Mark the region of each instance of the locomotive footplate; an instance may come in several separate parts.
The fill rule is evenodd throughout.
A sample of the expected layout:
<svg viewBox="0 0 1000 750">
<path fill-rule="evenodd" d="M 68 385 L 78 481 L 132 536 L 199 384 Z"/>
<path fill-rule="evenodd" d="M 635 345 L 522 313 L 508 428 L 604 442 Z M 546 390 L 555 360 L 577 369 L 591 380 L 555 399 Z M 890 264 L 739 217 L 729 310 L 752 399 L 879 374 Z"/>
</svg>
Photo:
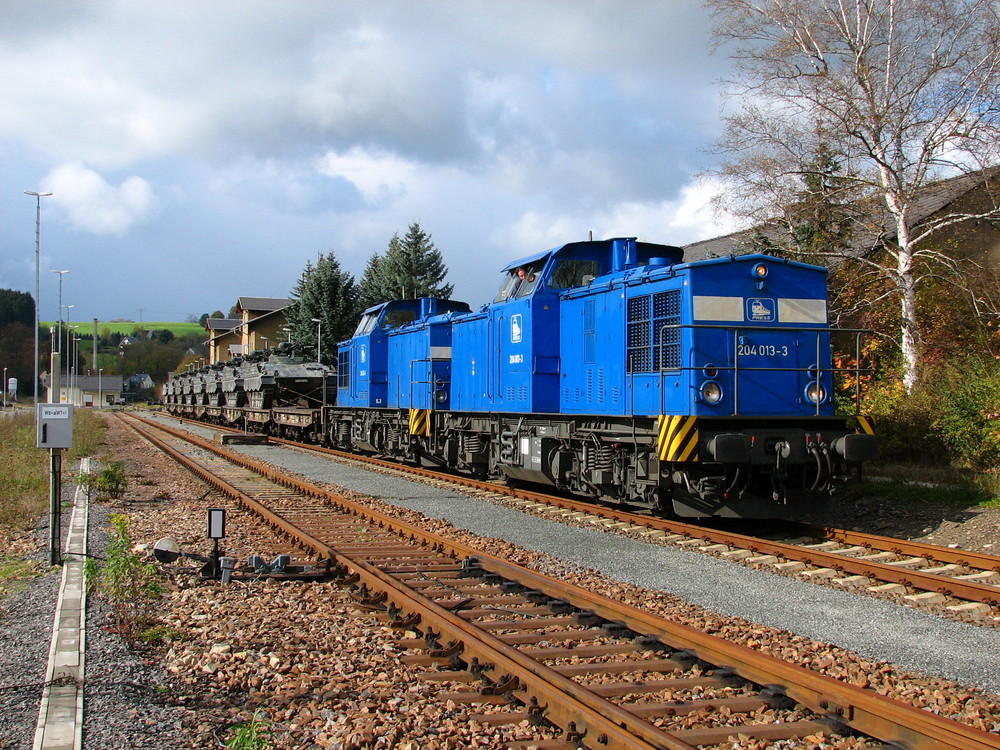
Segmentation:
<svg viewBox="0 0 1000 750">
<path fill-rule="evenodd" d="M 745 427 L 732 423 L 712 424 L 703 419 L 700 424 L 700 437 L 697 454 L 691 462 L 665 462 L 671 483 L 670 499 L 674 513 L 680 516 L 782 517 L 804 502 L 815 502 L 817 498 L 834 496 L 843 490 L 862 462 L 875 458 L 875 440 L 872 435 L 850 433 L 841 421 L 818 422 L 811 420 L 769 428 Z"/>
</svg>

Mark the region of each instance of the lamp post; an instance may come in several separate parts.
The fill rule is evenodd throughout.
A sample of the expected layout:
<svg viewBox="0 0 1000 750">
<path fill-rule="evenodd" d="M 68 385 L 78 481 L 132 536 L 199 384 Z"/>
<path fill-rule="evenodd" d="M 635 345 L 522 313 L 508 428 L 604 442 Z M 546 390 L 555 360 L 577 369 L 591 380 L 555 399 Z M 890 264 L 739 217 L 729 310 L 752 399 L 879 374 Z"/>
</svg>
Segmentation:
<svg viewBox="0 0 1000 750">
<path fill-rule="evenodd" d="M 317 323 L 317 337 L 316 341 L 317 351 L 317 361 L 322 363 L 321 340 L 321 331 L 322 323 L 321 319 L 315 318 L 311 318 L 311 322 Z"/>
<path fill-rule="evenodd" d="M 69 310 L 73 309 L 76 305 L 64 305 L 60 307 L 66 310 L 67 334 L 67 339 L 69 334 L 70 323 L 69 319 L 70 315 Z M 59 350 L 61 355 L 61 336 Z"/>
<path fill-rule="evenodd" d="M 72 396 L 72 404 L 77 405 L 77 390 L 79 383 L 79 378 L 77 365 L 79 348 L 80 337 L 74 336 L 72 349 L 73 359 L 73 375 L 72 382 L 73 384 L 71 392 Z"/>
<path fill-rule="evenodd" d="M 102 379 L 103 369 L 98 369 L 98 378 L 99 386 L 98 401 L 97 408 L 102 408 L 103 401 L 102 388 Z"/>
<path fill-rule="evenodd" d="M 52 269 L 51 272 L 59 275 L 59 307 L 58 332 L 59 340 L 57 350 L 60 355 L 62 354 L 61 343 L 62 336 L 61 335 L 62 313 L 63 309 L 62 298 L 62 294 L 63 276 L 71 271 L 67 270 L 60 270 Z"/>
<path fill-rule="evenodd" d="M 7 405 L 7 389 L 8 391 L 7 382 L 7 367 L 3 367 L 3 379 L 2 388 L 3 392 L 2 401 L 3 408 L 6 409 Z"/>
<path fill-rule="evenodd" d="M 36 198 L 36 227 L 35 260 L 35 299 L 34 322 L 34 382 L 33 386 L 34 404 L 38 404 L 39 358 L 39 316 L 40 272 L 40 198 L 52 196 L 52 192 L 41 192 L 25 190 L 25 194 Z"/>
<path fill-rule="evenodd" d="M 76 366 L 76 360 L 74 357 L 74 339 L 78 326 L 70 325 L 67 321 L 67 349 L 65 359 L 65 369 L 67 378 L 68 388 L 72 388 L 72 376 Z M 67 390 L 67 394 L 71 394 L 71 390 Z"/>
<path fill-rule="evenodd" d="M 321 423 L 325 433 L 325 423 L 326 391 L 326 372 L 322 362 L 321 339 L 322 320 L 317 318 L 311 318 L 311 322 L 317 323 L 317 337 L 316 341 L 317 353 L 317 361 L 321 367 L 322 387 L 322 398 Z"/>
</svg>

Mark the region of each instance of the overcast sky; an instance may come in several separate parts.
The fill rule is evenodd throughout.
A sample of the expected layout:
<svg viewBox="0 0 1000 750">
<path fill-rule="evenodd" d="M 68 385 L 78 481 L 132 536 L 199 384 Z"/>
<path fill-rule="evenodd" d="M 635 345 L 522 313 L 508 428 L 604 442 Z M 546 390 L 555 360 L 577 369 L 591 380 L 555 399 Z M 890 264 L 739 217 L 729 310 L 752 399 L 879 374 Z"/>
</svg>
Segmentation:
<svg viewBox="0 0 1000 750">
<path fill-rule="evenodd" d="M 587 237 L 637 236 L 648 241 L 683 244 L 732 230 L 708 205 L 709 188 L 695 177 L 713 162 L 707 148 L 720 131 L 720 78 L 727 70 L 726 56 L 708 54 L 709 16 L 698 0 L 358 1 L 3 0 L 0 17 L 0 287 L 35 293 L 35 200 L 23 190 L 55 193 L 41 202 L 41 318 L 53 321 L 59 313 L 57 269 L 65 269 L 62 298 L 71 319 L 169 321 L 233 306 L 238 296 L 289 296 L 308 260 L 330 250 L 359 281 L 369 257 L 417 220 L 444 256 L 456 297 L 477 306 L 493 296 L 502 266 L 521 256 Z"/>
</svg>

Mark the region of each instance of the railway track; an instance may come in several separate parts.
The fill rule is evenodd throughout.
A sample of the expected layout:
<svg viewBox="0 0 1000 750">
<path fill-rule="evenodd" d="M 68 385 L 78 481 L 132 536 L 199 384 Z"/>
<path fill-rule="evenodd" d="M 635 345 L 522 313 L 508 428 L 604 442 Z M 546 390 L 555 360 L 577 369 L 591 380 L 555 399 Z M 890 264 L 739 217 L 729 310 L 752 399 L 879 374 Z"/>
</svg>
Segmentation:
<svg viewBox="0 0 1000 750">
<path fill-rule="evenodd" d="M 485 723 L 530 721 L 561 728 L 560 740 L 529 743 L 543 748 L 684 748 L 722 743 L 735 734 L 771 741 L 794 737 L 859 733 L 882 742 L 913 748 L 1000 748 L 1000 738 L 882 697 L 599 596 L 424 531 L 273 470 L 189 434 L 147 424 L 135 428 L 191 470 L 295 541 L 315 563 L 339 573 L 356 606 L 374 611 L 402 631 L 401 642 L 413 651 L 406 659 L 414 668 L 435 669 L 433 678 L 467 684 L 470 689 L 450 694 L 452 700 L 481 704 Z"/>
<path fill-rule="evenodd" d="M 734 532 L 708 526 L 660 518 L 653 515 L 579 501 L 405 465 L 376 458 L 359 456 L 303 443 L 272 438 L 273 442 L 360 462 L 388 471 L 398 471 L 489 493 L 499 493 L 528 512 L 641 537 L 652 542 L 680 547 L 820 584 L 887 599 L 982 627 L 1000 627 L 1000 556 L 990 555 L 841 529 L 805 524 L 786 524 L 787 533 L 779 537 Z"/>
</svg>

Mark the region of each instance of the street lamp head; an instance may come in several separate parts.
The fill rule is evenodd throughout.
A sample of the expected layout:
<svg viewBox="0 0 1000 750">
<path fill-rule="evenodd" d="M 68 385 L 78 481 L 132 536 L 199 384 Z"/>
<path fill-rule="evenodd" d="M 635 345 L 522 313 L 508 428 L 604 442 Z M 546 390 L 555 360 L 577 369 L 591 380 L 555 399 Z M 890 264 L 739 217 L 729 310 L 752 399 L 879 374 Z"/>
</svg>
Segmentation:
<svg viewBox="0 0 1000 750">
<path fill-rule="evenodd" d="M 54 194 L 51 192 L 39 192 L 35 191 L 25 190 L 24 193 L 28 195 L 36 197 L 36 198 L 52 196 Z"/>
</svg>

